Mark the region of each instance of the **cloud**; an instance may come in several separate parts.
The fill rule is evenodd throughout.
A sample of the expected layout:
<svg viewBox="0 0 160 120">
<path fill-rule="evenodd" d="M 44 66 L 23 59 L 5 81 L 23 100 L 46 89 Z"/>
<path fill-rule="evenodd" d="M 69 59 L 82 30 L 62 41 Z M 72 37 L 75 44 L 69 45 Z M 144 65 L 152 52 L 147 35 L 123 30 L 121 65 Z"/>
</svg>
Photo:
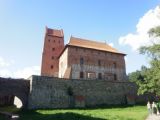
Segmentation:
<svg viewBox="0 0 160 120">
<path fill-rule="evenodd" d="M 154 9 L 152 9 L 148 11 L 148 12 L 144 14 L 144 16 L 140 18 L 138 24 L 136 26 L 136 32 L 134 33 L 130 33 L 124 36 L 121 36 L 119 39 L 119 44 L 122 45 L 129 45 L 132 49 L 133 50 L 137 50 L 140 46 L 144 45 L 148 45 L 151 44 L 151 39 L 149 38 L 148 31 L 152 28 L 157 26 L 160 25 L 160 6 L 158 6 Z"/>
<path fill-rule="evenodd" d="M 11 77 L 12 73 L 12 72 L 7 69 L 0 69 L 0 77 Z"/>
<path fill-rule="evenodd" d="M 25 78 L 26 79 L 32 75 L 40 75 L 40 66 L 32 66 L 30 67 L 25 67 L 25 68 L 14 71 L 9 70 L 9 68 L 5 69 L 0 69 L 0 75 L 1 77 L 5 77 L 20 78 Z"/>
<path fill-rule="evenodd" d="M 31 66 L 33 67 L 28 67 L 18 70 L 15 72 L 13 72 L 13 76 L 16 78 L 27 78 L 31 76 L 32 75 L 39 75 L 40 73 L 40 66 Z"/>
<path fill-rule="evenodd" d="M 14 63 L 14 61 L 13 60 L 9 61 L 7 61 L 2 57 L 0 57 L 0 67 L 7 67 Z"/>
<path fill-rule="evenodd" d="M 109 44 L 112 48 L 114 45 L 113 43 L 109 43 Z"/>
</svg>

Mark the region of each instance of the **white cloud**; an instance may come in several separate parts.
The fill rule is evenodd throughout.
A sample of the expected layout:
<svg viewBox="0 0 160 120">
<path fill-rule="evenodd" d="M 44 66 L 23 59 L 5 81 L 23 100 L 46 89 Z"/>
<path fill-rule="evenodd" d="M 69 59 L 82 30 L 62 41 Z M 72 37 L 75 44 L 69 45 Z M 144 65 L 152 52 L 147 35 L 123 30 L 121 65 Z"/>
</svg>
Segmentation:
<svg viewBox="0 0 160 120">
<path fill-rule="evenodd" d="M 9 68 L 5 69 L 0 69 L 0 75 L 1 77 L 5 77 L 20 78 L 26 78 L 26 79 L 32 75 L 40 75 L 40 66 L 32 66 L 30 67 L 25 67 L 25 68 L 14 71 L 9 70 Z"/>
<path fill-rule="evenodd" d="M 1 69 L 0 72 L 0 77 L 11 77 L 12 73 L 12 72 L 7 69 Z"/>
<path fill-rule="evenodd" d="M 109 43 L 109 44 L 112 48 L 114 45 L 113 43 Z"/>
<path fill-rule="evenodd" d="M 32 75 L 39 75 L 40 73 L 40 66 L 34 66 L 30 67 L 27 67 L 20 70 L 17 70 L 17 71 L 13 73 L 13 76 L 16 78 L 27 78 L 31 76 Z"/>
<path fill-rule="evenodd" d="M 132 50 L 137 50 L 140 46 L 144 45 L 148 45 L 152 43 L 151 42 L 148 34 L 149 29 L 150 29 L 156 26 L 160 25 L 160 6 L 158 6 L 154 9 L 152 9 L 147 12 L 144 16 L 140 18 L 138 24 L 136 26 L 136 33 L 130 33 L 126 35 L 119 38 L 119 44 L 122 45 L 128 45 L 132 47 Z"/>
<path fill-rule="evenodd" d="M 14 63 L 14 61 L 13 60 L 9 61 L 7 61 L 2 57 L 0 57 L 0 67 L 7 67 Z"/>
</svg>

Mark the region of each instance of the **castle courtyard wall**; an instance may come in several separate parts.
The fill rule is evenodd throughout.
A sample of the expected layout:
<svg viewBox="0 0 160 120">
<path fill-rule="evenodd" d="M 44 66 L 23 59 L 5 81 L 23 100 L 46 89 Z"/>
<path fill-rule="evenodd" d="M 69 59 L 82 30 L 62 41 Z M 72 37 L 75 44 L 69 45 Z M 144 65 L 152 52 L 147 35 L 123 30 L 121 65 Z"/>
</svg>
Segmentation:
<svg viewBox="0 0 160 120">
<path fill-rule="evenodd" d="M 136 96 L 136 88 L 135 84 L 128 82 L 119 82 L 115 81 L 115 82 L 111 81 L 101 80 L 70 80 L 57 78 L 40 76 L 32 76 L 30 79 L 30 86 L 31 84 L 30 91 L 28 105 L 29 110 L 30 109 L 47 108 L 60 108 L 81 107 L 89 107 L 102 105 L 125 104 L 134 104 L 134 96 Z"/>
</svg>

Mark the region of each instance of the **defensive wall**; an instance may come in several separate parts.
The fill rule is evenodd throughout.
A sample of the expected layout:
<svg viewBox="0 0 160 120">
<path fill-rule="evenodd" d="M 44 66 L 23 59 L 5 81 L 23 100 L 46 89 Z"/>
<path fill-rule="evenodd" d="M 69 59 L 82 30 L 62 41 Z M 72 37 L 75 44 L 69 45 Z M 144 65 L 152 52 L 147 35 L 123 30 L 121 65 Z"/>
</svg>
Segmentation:
<svg viewBox="0 0 160 120">
<path fill-rule="evenodd" d="M 28 102 L 28 108 L 30 109 L 45 108 L 58 108 L 79 107 L 89 107 L 103 105 L 130 104 L 134 104 L 137 91 L 136 90 L 136 85 L 130 82 L 124 82 L 126 81 L 119 82 L 114 81 L 98 80 L 70 80 L 57 78 L 40 76 L 32 76 L 29 78 L 30 82 L 30 90 Z"/>
<path fill-rule="evenodd" d="M 8 104 L 8 105 L 13 104 L 14 95 L 15 96 L 16 96 L 22 101 L 23 107 L 23 108 L 27 108 L 28 104 L 28 96 L 30 87 L 30 83 L 29 80 L 21 79 L 4 78 L 2 78 L 0 77 L 0 103 L 5 105 Z M 7 102 L 9 103 L 6 103 Z"/>
</svg>

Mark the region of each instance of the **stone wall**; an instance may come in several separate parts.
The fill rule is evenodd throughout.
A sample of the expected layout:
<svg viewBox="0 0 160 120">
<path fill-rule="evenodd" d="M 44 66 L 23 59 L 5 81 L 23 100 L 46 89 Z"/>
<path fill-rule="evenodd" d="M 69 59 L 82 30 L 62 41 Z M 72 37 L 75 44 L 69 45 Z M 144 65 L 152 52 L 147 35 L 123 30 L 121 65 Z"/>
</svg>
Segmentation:
<svg viewBox="0 0 160 120">
<path fill-rule="evenodd" d="M 118 104 L 133 104 L 136 93 L 135 87 L 136 88 L 135 84 L 128 82 L 116 82 L 101 80 L 71 80 L 55 78 L 50 77 L 38 76 L 32 76 L 30 79 L 30 86 L 31 84 L 30 91 L 28 109 L 45 108 L 59 108 L 80 107 L 88 107 L 101 105 Z"/>
<path fill-rule="evenodd" d="M 28 106 L 28 95 L 30 87 L 30 83 L 29 80 L 21 79 L 4 78 L 2 78 L 0 77 L 0 100 L 1 100 L 0 102 L 3 103 L 3 98 L 6 102 L 8 98 L 5 96 L 11 96 L 15 97 L 15 96 L 19 98 L 21 101 L 23 105 L 22 107 L 25 108 Z M 13 102 L 13 98 L 11 98 L 11 102 Z M 6 105 L 5 103 L 4 105 Z"/>
</svg>

